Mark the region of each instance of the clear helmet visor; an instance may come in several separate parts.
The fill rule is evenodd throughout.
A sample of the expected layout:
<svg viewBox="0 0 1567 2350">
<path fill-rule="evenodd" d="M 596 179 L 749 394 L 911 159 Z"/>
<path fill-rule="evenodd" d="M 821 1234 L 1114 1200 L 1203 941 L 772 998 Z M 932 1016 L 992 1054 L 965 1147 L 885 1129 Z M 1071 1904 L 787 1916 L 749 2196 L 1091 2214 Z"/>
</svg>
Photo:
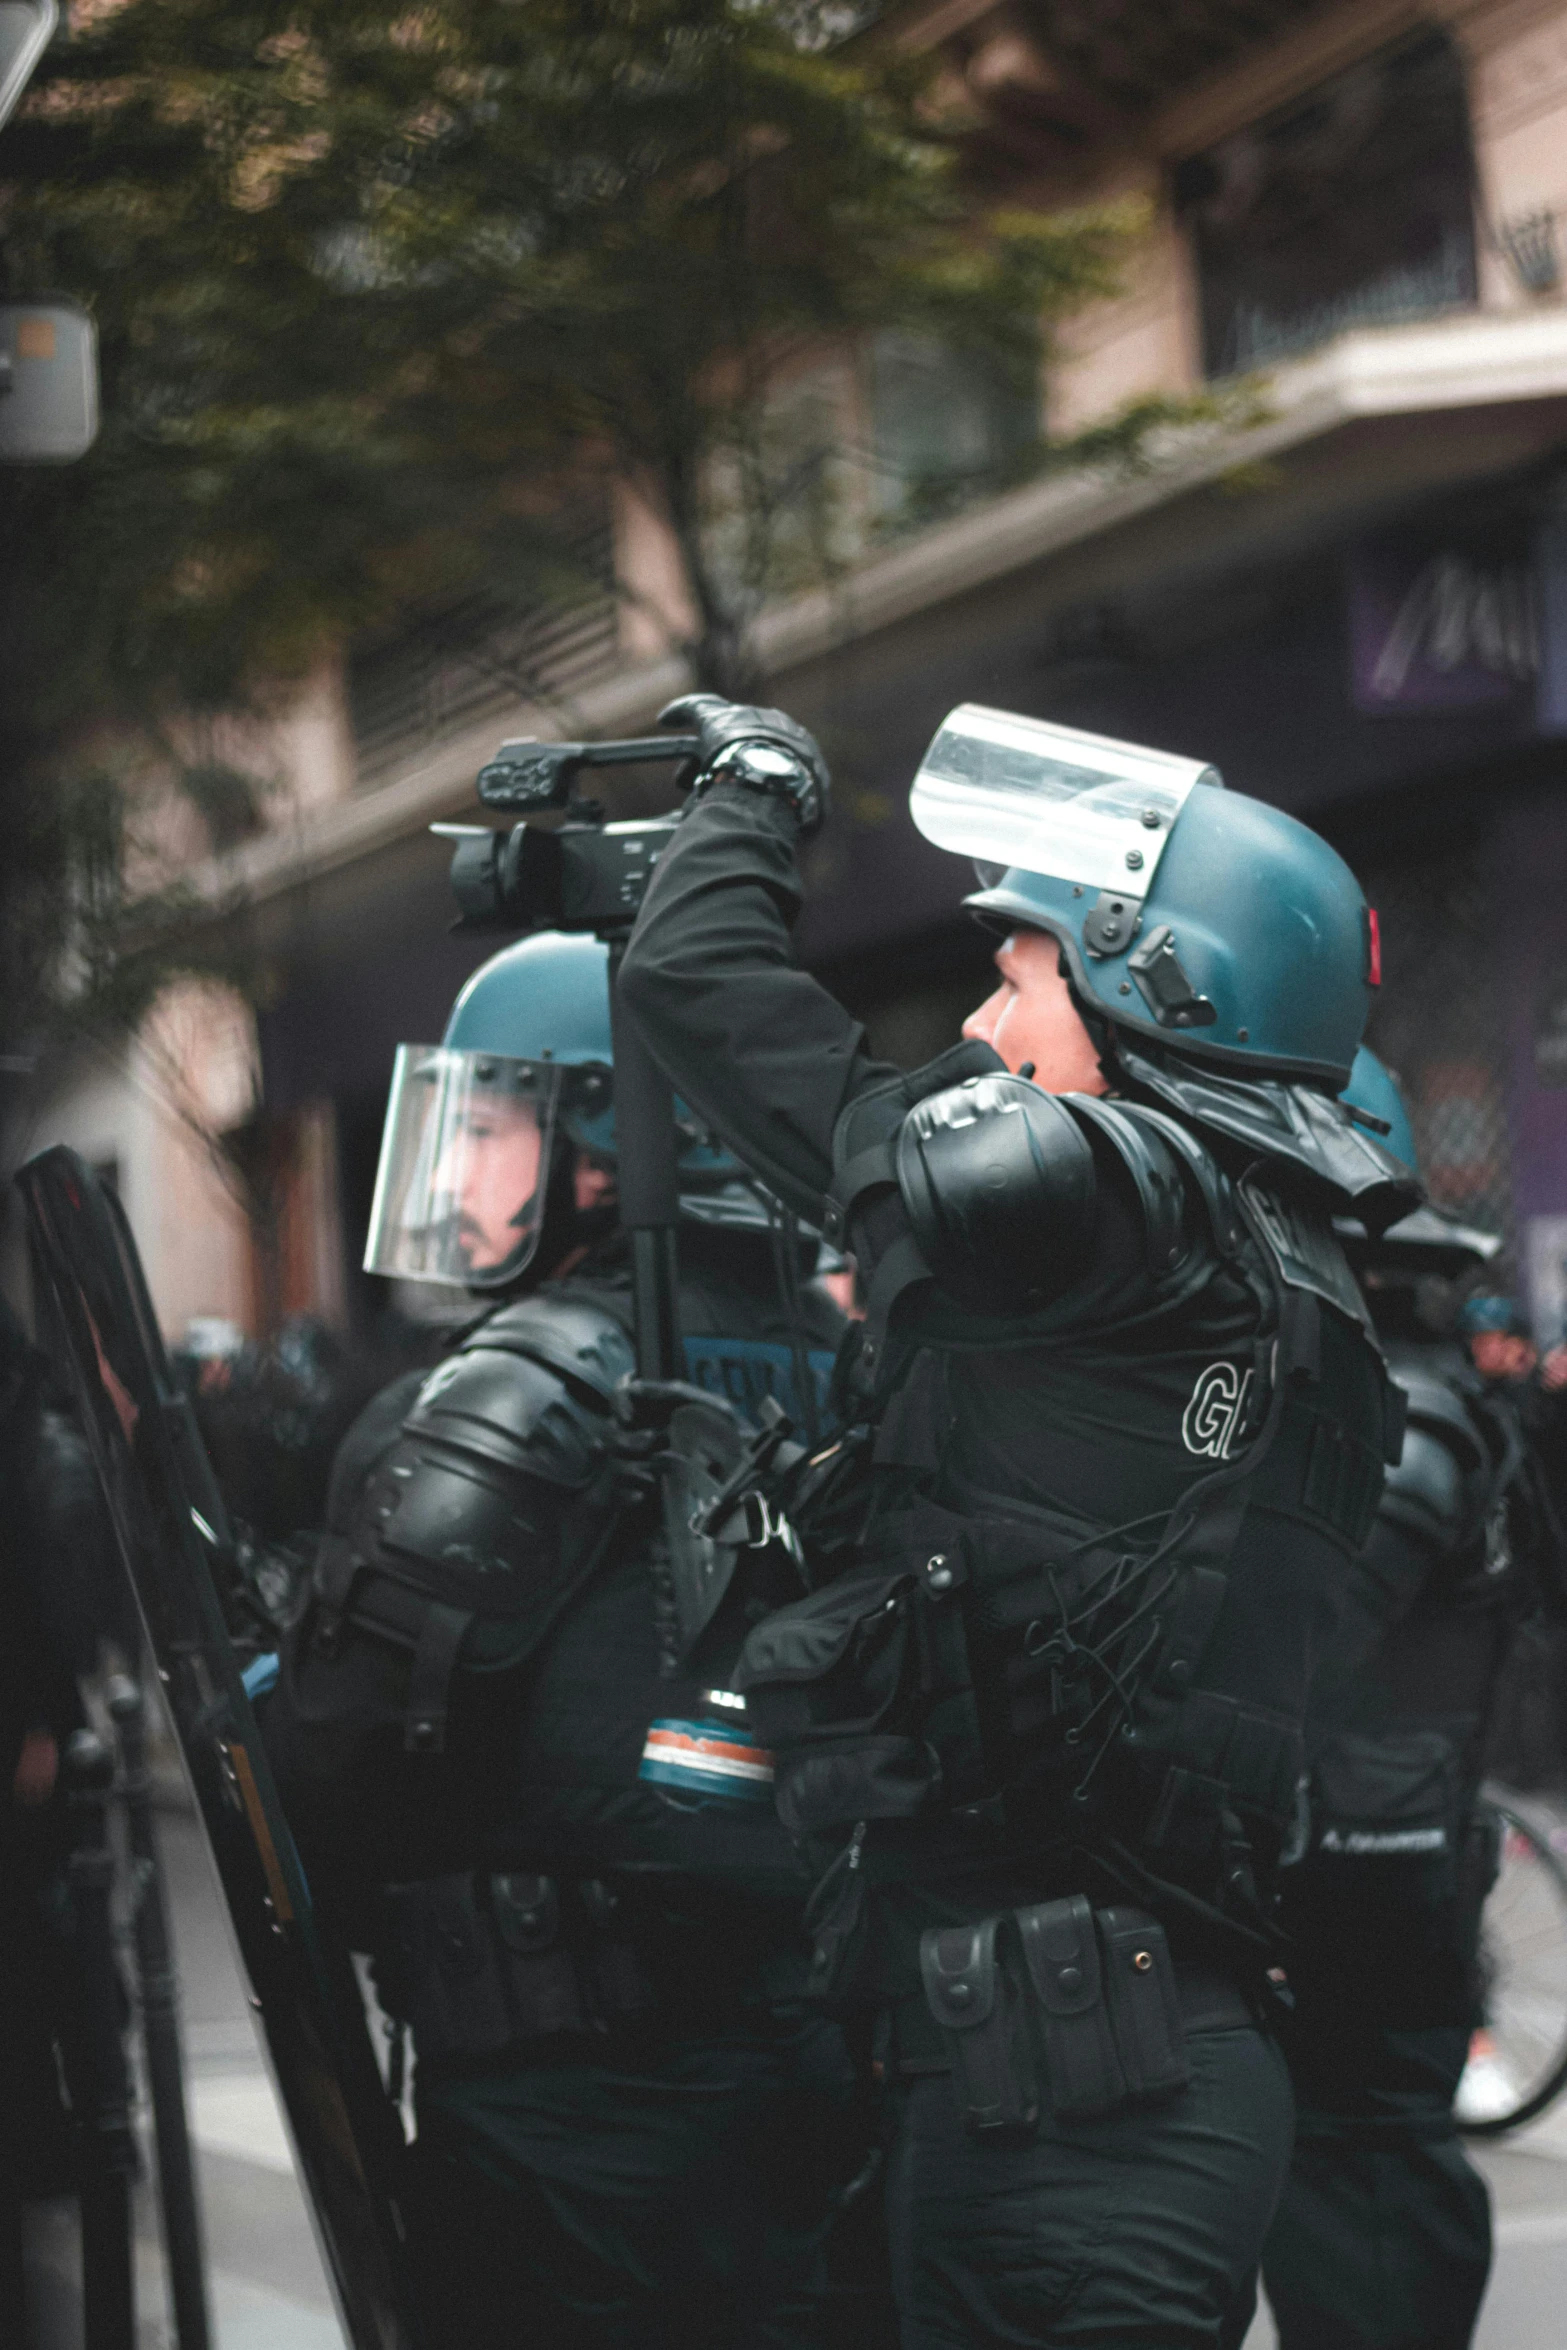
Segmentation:
<svg viewBox="0 0 1567 2350">
<path fill-rule="evenodd" d="M 523 1272 L 537 1249 L 542 1222 L 561 1073 L 558 1066 L 442 1047 L 403 1045 L 396 1055 L 364 1263 L 366 1270 L 391 1277 L 481 1288 L 503 1287 Z"/>
<path fill-rule="evenodd" d="M 942 848 L 1003 868 L 1014 867 L 1094 889 L 1146 893 L 1185 798 L 1198 783 L 1219 785 L 1222 779 L 1210 765 L 1059 725 L 965 703 L 952 710 L 932 741 L 911 789 L 910 814 L 923 835 Z"/>
</svg>

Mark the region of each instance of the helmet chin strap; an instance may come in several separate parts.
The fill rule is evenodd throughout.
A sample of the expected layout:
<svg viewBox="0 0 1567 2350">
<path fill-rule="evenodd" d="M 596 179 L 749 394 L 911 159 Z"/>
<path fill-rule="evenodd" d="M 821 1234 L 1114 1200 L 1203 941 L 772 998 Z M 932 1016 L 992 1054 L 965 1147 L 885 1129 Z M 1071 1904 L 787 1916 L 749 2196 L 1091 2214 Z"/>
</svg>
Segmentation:
<svg viewBox="0 0 1567 2350">
<path fill-rule="evenodd" d="M 1125 1076 L 1116 1059 L 1114 1025 L 1102 1011 L 1092 1007 L 1085 1001 L 1074 980 L 1066 954 L 1063 948 L 1058 956 L 1058 970 L 1067 987 L 1072 1005 L 1094 1047 L 1101 1070 L 1112 1087 L 1125 1086 Z"/>
</svg>

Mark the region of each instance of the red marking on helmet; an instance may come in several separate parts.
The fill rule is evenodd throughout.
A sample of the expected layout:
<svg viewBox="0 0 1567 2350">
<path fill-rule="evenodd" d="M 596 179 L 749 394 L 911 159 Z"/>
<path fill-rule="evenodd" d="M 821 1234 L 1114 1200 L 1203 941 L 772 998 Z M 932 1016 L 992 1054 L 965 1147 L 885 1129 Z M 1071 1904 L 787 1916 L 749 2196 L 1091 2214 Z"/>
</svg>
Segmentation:
<svg viewBox="0 0 1567 2350">
<path fill-rule="evenodd" d="M 1367 982 L 1373 988 L 1380 987 L 1382 980 L 1382 970 L 1379 916 L 1375 908 L 1367 907 Z"/>
</svg>

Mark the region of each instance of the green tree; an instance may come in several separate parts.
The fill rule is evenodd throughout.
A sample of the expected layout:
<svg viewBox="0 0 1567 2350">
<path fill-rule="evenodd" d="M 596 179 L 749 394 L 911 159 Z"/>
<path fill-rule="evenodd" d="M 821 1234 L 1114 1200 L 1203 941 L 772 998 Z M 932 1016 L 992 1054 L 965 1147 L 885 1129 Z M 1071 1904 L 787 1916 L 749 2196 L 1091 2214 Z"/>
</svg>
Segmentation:
<svg viewBox="0 0 1567 2350">
<path fill-rule="evenodd" d="M 567 518 L 618 482 L 633 484 L 674 534 L 690 617 L 677 644 L 701 684 L 742 695 L 760 686 L 753 625 L 802 513 L 819 521 L 842 476 L 769 440 L 769 389 L 800 357 L 893 327 L 955 345 L 1035 405 L 1053 321 L 1108 288 L 1139 224 L 1132 211 L 1062 218 L 983 209 L 921 65 L 874 36 L 825 42 L 822 11 L 743 0 L 127 0 L 89 12 L 48 60 L 0 155 L 0 258 L 10 293 L 63 286 L 92 303 L 101 336 L 105 425 L 79 466 L 1 476 L 0 845 L 21 919 L 7 920 L 1 1046 L 66 995 L 125 1024 L 181 948 L 177 895 L 150 920 L 103 881 L 104 840 L 124 825 L 123 788 L 94 747 L 109 739 L 192 791 L 219 846 L 248 822 L 244 782 L 192 755 L 180 716 L 260 702 L 356 629 L 479 587 L 519 608 L 630 582 L 588 575 Z M 1093 457 L 1134 454 L 1165 410 L 1153 403 L 1100 434 Z M 1015 468 L 1071 458 L 1040 440 L 1014 453 Z"/>
<path fill-rule="evenodd" d="M 213 0 L 125 0 L 56 51 L 14 136 L 3 254 L 13 286 L 68 285 L 93 301 L 104 341 L 106 427 L 98 450 L 70 475 L 7 485 L 26 547 L 28 706 L 51 730 L 89 702 L 144 719 L 173 695 L 202 706 L 302 666 L 327 638 L 428 594 L 480 582 L 524 600 L 571 586 L 574 557 L 551 518 L 613 474 L 636 481 L 675 532 L 695 620 L 685 650 L 703 684 L 753 683 L 747 628 L 770 583 L 778 514 L 791 495 L 765 463 L 766 388 L 801 349 L 893 324 L 954 341 L 1032 389 L 1051 320 L 1109 285 L 1135 224 L 1126 213 L 1060 220 L 977 209 L 918 66 L 887 46 L 802 47 L 812 16 L 737 0 L 309 0 L 244 7 Z M 739 560 L 715 561 L 710 490 L 721 469 L 739 506 Z"/>
</svg>

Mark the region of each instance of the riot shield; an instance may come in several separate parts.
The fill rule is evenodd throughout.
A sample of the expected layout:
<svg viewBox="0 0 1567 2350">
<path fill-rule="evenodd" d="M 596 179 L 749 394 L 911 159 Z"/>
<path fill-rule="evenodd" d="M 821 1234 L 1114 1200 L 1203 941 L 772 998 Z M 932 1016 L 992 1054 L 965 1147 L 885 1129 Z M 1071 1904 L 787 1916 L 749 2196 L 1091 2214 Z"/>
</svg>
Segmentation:
<svg viewBox="0 0 1567 2350">
<path fill-rule="evenodd" d="M 401 2201 L 406 2157 L 399 2124 L 382 2088 L 349 1956 L 321 1934 L 225 1625 L 213 1571 L 222 1571 L 230 1541 L 225 1512 L 187 1400 L 175 1381 L 150 1304 L 137 1252 L 119 1204 L 74 1152 L 56 1146 L 27 1163 L 18 1179 L 28 1213 L 41 1324 L 74 1388 L 120 1550 L 155 1658 L 184 1764 L 207 1834 L 346 2335 L 356 2350 L 417 2350 L 418 2336 L 406 2269 Z"/>
</svg>

